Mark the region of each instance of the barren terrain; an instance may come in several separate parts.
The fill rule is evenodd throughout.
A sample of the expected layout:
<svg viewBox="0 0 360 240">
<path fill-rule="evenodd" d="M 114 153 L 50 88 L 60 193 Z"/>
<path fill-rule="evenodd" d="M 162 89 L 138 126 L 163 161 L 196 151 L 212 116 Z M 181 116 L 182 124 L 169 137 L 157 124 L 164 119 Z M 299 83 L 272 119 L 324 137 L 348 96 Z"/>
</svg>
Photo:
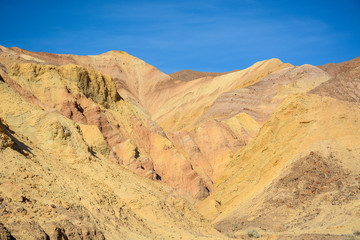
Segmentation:
<svg viewBox="0 0 360 240">
<path fill-rule="evenodd" d="M 343 63 L 314 66 L 309 65 L 295 66 L 277 59 L 271 59 L 255 63 L 246 69 L 223 73 L 208 73 L 186 70 L 168 75 L 139 59 L 122 51 L 112 51 L 95 56 L 82 56 L 32 52 L 17 48 L 0 47 L 0 239 L 272 239 L 360 239 L 360 62 L 358 58 Z"/>
</svg>

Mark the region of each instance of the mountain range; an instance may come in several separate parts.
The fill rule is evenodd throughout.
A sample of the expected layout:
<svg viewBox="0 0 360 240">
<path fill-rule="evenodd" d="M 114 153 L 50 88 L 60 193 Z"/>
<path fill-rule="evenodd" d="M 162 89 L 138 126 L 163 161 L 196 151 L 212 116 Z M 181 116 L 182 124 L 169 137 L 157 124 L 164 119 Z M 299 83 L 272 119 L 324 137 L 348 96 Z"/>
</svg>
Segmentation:
<svg viewBox="0 0 360 240">
<path fill-rule="evenodd" d="M 260 61 L 245 69 L 222 73 L 210 73 L 185 70 L 168 75 L 143 61 L 122 51 L 112 51 L 97 55 L 82 56 L 33 52 L 14 47 L 0 47 L 0 239 L 253 239 L 358 239 L 360 231 L 360 57 L 341 63 L 332 63 L 321 66 L 304 65 L 297 66 L 274 59 Z"/>
</svg>

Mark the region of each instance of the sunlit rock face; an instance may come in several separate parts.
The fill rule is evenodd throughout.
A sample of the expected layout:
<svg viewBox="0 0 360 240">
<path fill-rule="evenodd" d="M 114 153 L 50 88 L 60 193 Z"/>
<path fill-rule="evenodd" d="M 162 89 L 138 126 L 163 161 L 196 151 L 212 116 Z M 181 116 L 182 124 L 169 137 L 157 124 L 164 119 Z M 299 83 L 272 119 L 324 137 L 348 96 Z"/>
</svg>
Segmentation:
<svg viewBox="0 0 360 240">
<path fill-rule="evenodd" d="M 121 51 L 112 51 L 96 56 L 63 55 L 31 52 L 17 48 L 0 48 L 0 239 L 71 239 L 75 236 L 85 239 L 223 239 L 231 237 L 244 238 L 261 235 L 265 239 L 313 239 L 325 237 L 336 240 L 342 234 L 352 234 L 360 224 L 359 205 L 360 107 L 359 58 L 347 62 L 316 67 L 309 65 L 296 66 L 273 59 L 258 62 L 246 69 L 223 73 L 205 73 L 187 70 L 168 75 L 139 59 Z"/>
</svg>

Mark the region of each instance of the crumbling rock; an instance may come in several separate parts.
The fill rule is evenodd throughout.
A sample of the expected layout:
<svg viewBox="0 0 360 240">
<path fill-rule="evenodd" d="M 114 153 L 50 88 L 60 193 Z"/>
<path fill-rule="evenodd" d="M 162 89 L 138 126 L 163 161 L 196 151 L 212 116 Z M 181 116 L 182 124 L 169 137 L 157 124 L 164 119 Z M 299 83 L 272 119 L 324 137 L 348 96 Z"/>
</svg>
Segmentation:
<svg viewBox="0 0 360 240">
<path fill-rule="evenodd" d="M 14 240 L 14 238 L 4 225 L 1 222 L 0 224 L 0 240 Z"/>
</svg>

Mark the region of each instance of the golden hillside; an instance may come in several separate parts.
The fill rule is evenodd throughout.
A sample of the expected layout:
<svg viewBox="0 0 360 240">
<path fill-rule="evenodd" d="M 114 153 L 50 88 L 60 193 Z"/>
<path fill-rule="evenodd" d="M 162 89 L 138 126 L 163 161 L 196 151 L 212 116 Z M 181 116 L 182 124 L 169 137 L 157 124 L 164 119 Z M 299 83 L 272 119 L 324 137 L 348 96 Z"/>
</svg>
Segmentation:
<svg viewBox="0 0 360 240">
<path fill-rule="evenodd" d="M 317 67 L 309 65 L 296 66 L 273 59 L 258 62 L 246 69 L 220 74 L 184 71 L 175 79 L 141 60 L 122 51 L 112 51 L 96 56 L 81 56 L 31 52 L 17 48 L 0 47 L 0 239 L 249 239 L 257 237 L 264 239 L 331 239 L 356 238 L 356 231 L 360 231 L 360 100 L 360 67 L 358 59 L 343 63 Z"/>
</svg>

